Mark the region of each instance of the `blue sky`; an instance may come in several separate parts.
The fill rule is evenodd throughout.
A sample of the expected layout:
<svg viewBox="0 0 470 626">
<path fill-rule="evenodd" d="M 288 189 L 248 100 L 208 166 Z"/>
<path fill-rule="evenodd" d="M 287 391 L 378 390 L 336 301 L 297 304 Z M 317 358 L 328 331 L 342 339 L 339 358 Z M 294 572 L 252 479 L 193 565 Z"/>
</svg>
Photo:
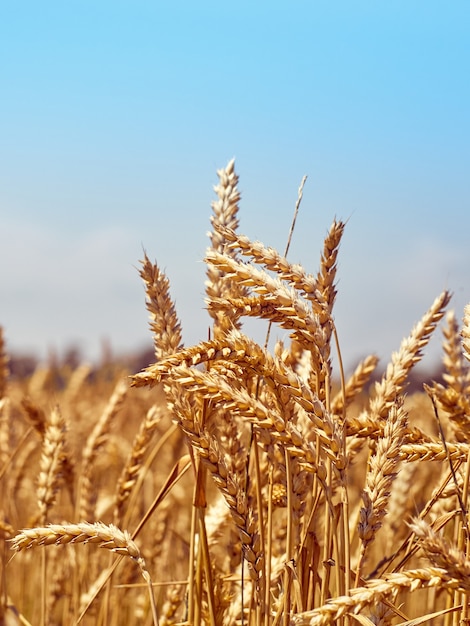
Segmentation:
<svg viewBox="0 0 470 626">
<path fill-rule="evenodd" d="M 208 316 L 204 310 L 204 256 L 216 171 L 235 156 L 241 191 L 240 232 L 283 250 L 301 178 L 309 175 L 289 257 L 314 273 L 318 268 L 322 241 L 334 217 L 348 220 L 339 260 L 336 319 L 345 360 L 350 367 L 365 353 L 378 352 L 384 363 L 444 287 L 454 292 L 452 306 L 460 318 L 470 295 L 470 36 L 470 3 L 466 2 L 229 2 L 66 1 L 0 3 L 0 233 L 0 318 L 10 350 L 45 356 L 51 348 L 61 353 L 67 345 L 79 345 L 87 358 L 98 358 L 104 338 L 120 353 L 150 345 L 143 290 L 137 270 L 143 249 L 168 272 L 187 344 L 207 337 Z M 429 359 L 439 352 L 440 336 L 431 345 Z"/>
</svg>

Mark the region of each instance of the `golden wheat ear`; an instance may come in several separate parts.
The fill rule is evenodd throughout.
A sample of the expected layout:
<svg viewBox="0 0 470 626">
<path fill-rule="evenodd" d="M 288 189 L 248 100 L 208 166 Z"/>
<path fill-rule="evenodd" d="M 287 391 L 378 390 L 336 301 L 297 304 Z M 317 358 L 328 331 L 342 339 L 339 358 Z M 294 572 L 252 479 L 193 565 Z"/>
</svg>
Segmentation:
<svg viewBox="0 0 470 626">
<path fill-rule="evenodd" d="M 331 409 L 332 413 L 339 416 L 352 404 L 359 394 L 363 392 L 377 366 L 379 359 L 374 355 L 370 355 L 358 364 L 354 372 L 346 382 L 344 390 L 340 390 L 333 399 Z"/>
<path fill-rule="evenodd" d="M 65 464 L 65 454 L 64 450 L 65 442 L 65 434 L 66 430 L 65 421 L 58 406 L 56 406 L 52 411 L 47 421 L 43 442 L 43 448 L 40 463 L 40 469 L 37 494 L 39 511 L 38 518 L 40 524 L 46 523 L 49 510 L 55 502 L 56 494 L 59 488 L 60 480 Z"/>
<path fill-rule="evenodd" d="M 427 312 L 415 326 L 409 336 L 402 341 L 398 352 L 393 353 L 391 360 L 381 381 L 376 384 L 376 395 L 370 404 L 370 414 L 375 418 L 384 418 L 387 414 L 397 395 L 403 392 L 407 377 L 412 368 L 421 360 L 424 348 L 428 343 L 433 332 L 441 319 L 452 295 L 447 291 L 443 291 L 435 300 Z"/>
<path fill-rule="evenodd" d="M 0 400 L 6 396 L 8 377 L 9 379 L 9 357 L 6 348 L 4 337 L 3 327 L 0 325 Z"/>
<path fill-rule="evenodd" d="M 364 504 L 360 512 L 360 520 L 358 528 L 358 535 L 361 540 L 361 551 L 357 568 L 356 587 L 360 579 L 368 545 L 374 540 L 377 532 L 382 525 L 382 521 L 387 512 L 391 487 L 397 475 L 397 470 L 399 462 L 399 452 L 402 445 L 407 424 L 407 415 L 403 407 L 402 399 L 396 401 L 389 411 L 383 434 L 378 440 L 376 449 L 369 462 L 365 486 L 362 496 Z"/>
<path fill-rule="evenodd" d="M 247 236 L 238 234 L 229 228 L 218 224 L 213 227 L 227 240 L 227 248 L 231 250 L 239 250 L 242 255 L 248 257 L 253 262 L 262 266 L 268 271 L 276 273 L 277 278 L 288 283 L 310 302 L 315 312 L 320 313 L 325 311 L 327 303 L 323 295 L 323 285 L 312 274 L 308 274 L 301 265 L 290 263 L 285 256 L 281 255 L 274 248 L 265 246 L 261 241 L 251 241 Z"/>
<path fill-rule="evenodd" d="M 464 313 L 462 333 L 462 341 L 463 351 L 466 359 L 470 361 L 470 303 L 465 306 Z"/>
<path fill-rule="evenodd" d="M 233 158 L 225 168 L 218 170 L 219 184 L 213 188 L 219 198 L 212 203 L 213 214 L 211 218 L 212 230 L 208 234 L 210 242 L 207 253 L 213 252 L 225 255 L 236 261 L 237 253 L 229 248 L 223 229 L 227 228 L 231 233 L 237 230 L 239 223 L 238 217 L 240 194 L 237 186 L 239 178 L 235 171 L 235 163 Z M 233 314 L 229 311 L 221 311 L 212 307 L 212 300 L 217 299 L 225 299 L 229 297 L 242 298 L 248 295 L 246 287 L 227 276 L 223 269 L 219 268 L 212 264 L 207 264 L 206 297 L 208 305 L 208 311 L 214 322 L 214 338 L 221 337 L 233 328 L 241 329 L 240 317 Z"/>
<path fill-rule="evenodd" d="M 146 297 L 146 305 L 150 318 L 149 325 L 153 335 L 154 348 L 157 361 L 167 355 L 177 351 L 182 347 L 182 335 L 181 326 L 170 293 L 170 283 L 163 271 L 144 254 L 144 258 L 141 263 L 140 275 L 145 285 Z"/>
<path fill-rule="evenodd" d="M 158 625 L 158 620 L 150 575 L 145 562 L 138 547 L 127 530 L 121 530 L 112 524 L 108 525 L 98 522 L 94 523 L 83 522 L 76 524 L 53 524 L 43 527 L 24 529 L 11 540 L 11 547 L 17 553 L 23 550 L 41 546 L 84 543 L 93 544 L 121 555 L 129 557 L 136 562 L 146 583 L 149 594 L 154 626 Z"/>
<path fill-rule="evenodd" d="M 129 389 L 127 382 L 123 380 L 119 380 L 100 417 L 94 426 L 86 441 L 82 456 L 82 467 L 79 481 L 78 498 L 78 518 L 82 520 L 90 519 L 94 519 L 94 502 L 96 495 L 92 481 L 92 476 L 95 462 L 99 453 L 100 453 L 108 439 L 112 423 L 123 404 Z"/>
<path fill-rule="evenodd" d="M 454 311 L 449 311 L 446 317 L 446 324 L 443 330 L 444 339 L 443 346 L 443 363 L 444 369 L 443 376 L 444 384 L 434 382 L 431 387 L 433 395 L 446 414 L 458 441 L 462 442 L 469 441 L 470 399 L 470 365 L 466 359 L 462 350 L 460 329 Z"/>
</svg>

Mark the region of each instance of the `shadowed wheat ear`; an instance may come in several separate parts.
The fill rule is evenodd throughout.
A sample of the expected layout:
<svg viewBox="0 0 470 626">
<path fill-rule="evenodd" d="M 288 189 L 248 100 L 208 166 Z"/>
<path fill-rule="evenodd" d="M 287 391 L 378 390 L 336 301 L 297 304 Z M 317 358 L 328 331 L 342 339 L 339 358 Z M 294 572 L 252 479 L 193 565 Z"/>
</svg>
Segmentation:
<svg viewBox="0 0 470 626">
<path fill-rule="evenodd" d="M 143 469 L 144 465 L 143 461 L 152 437 L 163 416 L 162 412 L 157 406 L 153 405 L 147 412 L 134 439 L 133 445 L 117 483 L 117 489 L 114 516 L 114 522 L 119 523 L 122 519 L 125 508 L 132 490 L 136 485 L 140 473 Z"/>
<path fill-rule="evenodd" d="M 415 517 L 409 525 L 410 528 L 418 539 L 419 543 L 425 554 L 433 566 L 445 569 L 450 577 L 462 580 L 462 584 L 467 587 L 470 587 L 470 561 L 463 552 L 456 547 L 452 545 L 444 538 L 439 535 L 428 523 L 423 520 Z"/>
<path fill-rule="evenodd" d="M 79 493 L 79 512 L 78 514 L 80 519 L 88 519 L 93 518 L 93 490 L 91 486 L 91 479 L 94 463 L 99 451 L 107 441 L 112 422 L 121 407 L 123 403 L 129 388 L 127 384 L 124 380 L 119 380 L 100 418 L 96 423 L 94 428 L 88 438 L 82 456 L 82 471 L 80 476 Z"/>
</svg>

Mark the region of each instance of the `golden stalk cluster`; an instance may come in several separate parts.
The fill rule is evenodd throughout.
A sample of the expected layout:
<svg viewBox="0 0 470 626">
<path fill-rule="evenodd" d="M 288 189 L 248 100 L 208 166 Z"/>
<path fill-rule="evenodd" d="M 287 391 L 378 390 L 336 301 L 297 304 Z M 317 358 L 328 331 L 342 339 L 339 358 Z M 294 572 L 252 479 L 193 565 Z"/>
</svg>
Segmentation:
<svg viewBox="0 0 470 626">
<path fill-rule="evenodd" d="M 186 625 L 295 626 L 327 624 L 420 624 L 432 620 L 445 626 L 469 621 L 470 539 L 468 516 L 470 463 L 470 304 L 465 308 L 462 325 L 449 310 L 443 332 L 443 380 L 429 382 L 422 391 L 406 395 L 410 375 L 449 305 L 450 293 L 441 293 L 399 346 L 381 375 L 372 380 L 378 361 L 373 354 L 363 359 L 349 377 L 344 374 L 334 319 L 338 251 L 346 224 L 335 219 L 325 238 L 317 273 L 310 273 L 275 250 L 238 233 L 239 181 L 232 161 L 218 174 L 207 263 L 206 304 L 213 323 L 209 339 L 188 347 L 183 345 L 181 326 L 165 273 L 145 255 L 140 274 L 144 282 L 155 354 L 154 363 L 132 375 L 116 365 L 70 368 L 47 365 L 28 378 L 10 377 L 7 352 L 0 334 L 0 539 L 4 545 L 0 624 Z M 267 336 L 273 324 L 287 332 L 289 339 L 261 346 L 242 331 L 245 316 L 266 320 Z M 299 190 L 298 211 L 305 179 Z"/>
</svg>

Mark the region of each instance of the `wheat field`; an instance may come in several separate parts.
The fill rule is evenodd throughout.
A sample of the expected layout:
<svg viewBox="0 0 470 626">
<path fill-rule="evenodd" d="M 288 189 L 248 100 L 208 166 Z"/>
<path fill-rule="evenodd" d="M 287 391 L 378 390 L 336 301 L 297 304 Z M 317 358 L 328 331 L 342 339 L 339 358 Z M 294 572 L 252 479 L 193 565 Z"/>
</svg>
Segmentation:
<svg viewBox="0 0 470 626">
<path fill-rule="evenodd" d="M 325 238 L 316 274 L 288 262 L 288 245 L 282 253 L 238 233 L 238 179 L 232 160 L 218 175 L 207 255 L 206 305 L 211 318 L 210 337 L 194 346 L 183 346 L 182 331 L 167 276 L 145 255 L 140 267 L 154 348 L 154 362 L 138 373 L 112 363 L 102 367 L 42 365 L 29 377 L 11 377 L 4 329 L 0 335 L 0 536 L 2 548 L 0 625 L 190 625 L 299 626 L 331 624 L 466 624 L 470 621 L 469 447 L 470 393 L 470 305 L 459 315 L 449 309 L 450 293 L 441 293 L 396 349 L 381 375 L 376 374 L 378 360 L 373 354 L 360 362 L 349 377 L 343 372 L 334 319 L 337 259 L 346 224 L 335 219 Z M 429 380 L 419 392 L 407 393 L 410 375 L 441 321 L 443 381 Z M 290 341 L 259 344 L 242 331 L 246 316 L 266 321 L 266 336 L 279 327 Z M 296 212 L 303 198 L 300 185 Z"/>
</svg>

